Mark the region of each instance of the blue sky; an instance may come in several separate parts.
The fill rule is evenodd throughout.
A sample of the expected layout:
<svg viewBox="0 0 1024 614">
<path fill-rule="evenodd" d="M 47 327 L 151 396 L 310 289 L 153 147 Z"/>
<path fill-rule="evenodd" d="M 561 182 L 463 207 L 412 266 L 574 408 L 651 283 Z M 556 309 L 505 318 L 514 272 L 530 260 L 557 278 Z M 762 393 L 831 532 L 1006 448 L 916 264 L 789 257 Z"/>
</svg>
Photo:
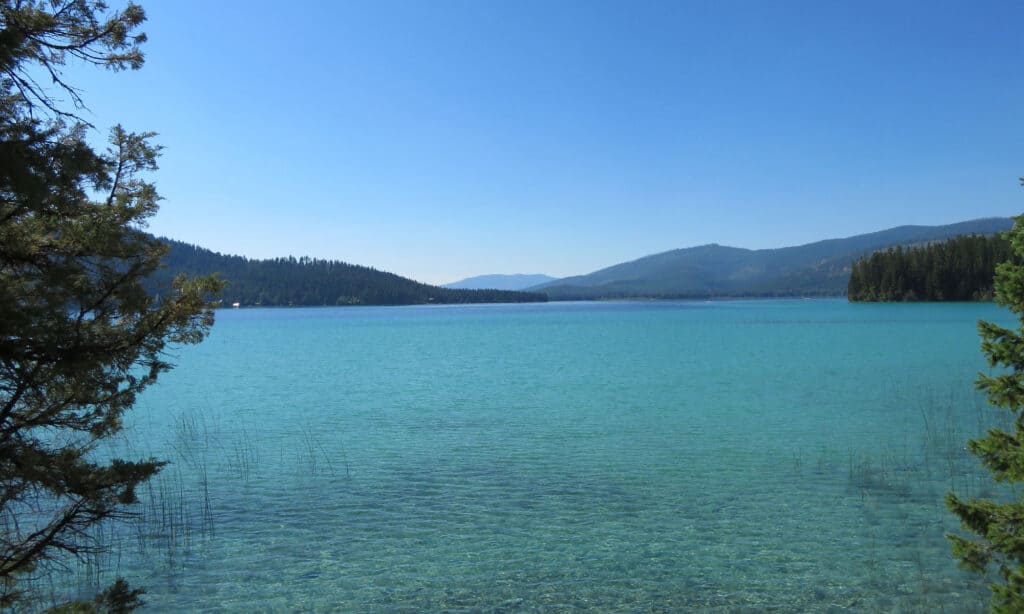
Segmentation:
<svg viewBox="0 0 1024 614">
<path fill-rule="evenodd" d="M 156 131 L 165 150 L 155 181 L 165 199 L 150 230 L 219 251 L 257 257 L 309 255 L 367 265 L 436 284 L 484 273 L 579 274 L 660 251 L 714 242 L 748 248 L 778 247 L 869 232 L 903 224 L 939 224 L 1024 211 L 1024 120 L 1024 2 L 743 2 L 449 1 L 302 2 L 146 0 L 147 65 L 139 72 L 117 73 L 69 68 L 69 79 L 81 87 L 94 125 Z"/>
</svg>

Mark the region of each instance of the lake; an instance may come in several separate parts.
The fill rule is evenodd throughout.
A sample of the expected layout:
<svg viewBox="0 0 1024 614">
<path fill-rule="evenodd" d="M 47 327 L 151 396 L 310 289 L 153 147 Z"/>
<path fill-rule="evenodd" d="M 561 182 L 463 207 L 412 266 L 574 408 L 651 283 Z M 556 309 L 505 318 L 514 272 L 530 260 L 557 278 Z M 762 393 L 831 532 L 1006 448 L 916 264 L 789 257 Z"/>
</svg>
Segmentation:
<svg viewBox="0 0 1024 614">
<path fill-rule="evenodd" d="M 979 317 L 1011 324 L 1010 314 L 990 304 L 850 304 L 836 299 L 767 301 L 562 303 L 509 305 L 224 310 L 205 343 L 175 351 L 178 367 L 143 395 L 110 453 L 166 458 L 172 463 L 140 493 L 139 517 L 97 534 L 112 549 L 74 569 L 72 586 L 41 577 L 33 589 L 58 598 L 69 590 L 87 593 L 118 574 L 145 588 L 153 611 L 676 611 L 984 611 L 989 597 L 983 579 L 957 570 L 943 534 L 958 527 L 941 500 L 951 488 L 963 496 L 998 492 L 974 458 L 964 452 L 965 441 L 1006 418 L 973 389 L 973 379 L 986 368 L 975 326 Z"/>
</svg>

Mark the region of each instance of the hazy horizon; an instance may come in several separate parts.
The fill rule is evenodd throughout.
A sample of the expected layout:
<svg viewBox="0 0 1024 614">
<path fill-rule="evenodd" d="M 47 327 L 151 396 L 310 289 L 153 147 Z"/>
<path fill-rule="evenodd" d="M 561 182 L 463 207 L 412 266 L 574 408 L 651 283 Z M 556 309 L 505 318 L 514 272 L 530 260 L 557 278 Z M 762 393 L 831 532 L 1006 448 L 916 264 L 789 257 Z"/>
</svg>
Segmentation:
<svg viewBox="0 0 1024 614">
<path fill-rule="evenodd" d="M 732 248 L 758 250 L 782 249 L 801 246 L 825 241 L 850 238 L 858 235 L 847 235 L 839 237 L 826 237 L 798 245 L 781 245 L 772 247 L 750 248 L 738 245 L 728 245 L 712 241 L 691 245 L 681 246 L 662 251 L 639 254 L 621 261 L 610 263 L 591 270 L 578 272 L 560 276 L 552 276 L 542 271 L 521 272 L 517 271 L 503 272 L 490 272 L 468 275 L 462 278 L 439 282 L 428 281 L 409 277 L 410 279 L 443 287 L 478 278 L 497 277 L 519 277 L 546 276 L 556 279 L 562 279 L 589 274 L 616 265 L 641 259 L 663 253 L 683 249 L 687 249 L 709 245 L 718 245 Z M 266 259 L 310 256 L 307 254 L 279 254 L 263 257 L 255 257 L 244 254 L 227 253 L 207 245 L 198 245 L 199 247 L 231 256 L 241 256 L 252 259 Z M 870 234 L 907 226 L 944 226 L 948 224 L 935 224 L 913 225 L 901 224 L 896 226 L 867 232 L 862 234 Z M 371 263 L 347 261 L 339 258 L 323 257 L 318 258 L 329 260 L 340 260 L 349 264 L 371 267 L 379 270 L 383 270 Z M 961 220 L 952 224 L 989 219 L 1007 219 L 1000 216 L 984 216 L 967 220 Z M 396 273 L 396 271 L 384 270 L 389 273 Z M 179 240 L 172 237 L 163 237 L 168 239 Z"/>
</svg>

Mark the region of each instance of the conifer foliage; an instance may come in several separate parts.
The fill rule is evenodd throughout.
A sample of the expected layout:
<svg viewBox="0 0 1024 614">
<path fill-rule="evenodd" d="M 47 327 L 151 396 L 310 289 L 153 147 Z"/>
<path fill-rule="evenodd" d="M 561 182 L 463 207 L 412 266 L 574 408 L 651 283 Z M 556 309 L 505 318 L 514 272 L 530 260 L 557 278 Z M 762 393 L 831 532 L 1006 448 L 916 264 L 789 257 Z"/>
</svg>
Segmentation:
<svg viewBox="0 0 1024 614">
<path fill-rule="evenodd" d="M 968 448 L 991 472 L 997 481 L 1012 484 L 1024 483 L 1024 267 L 1017 260 L 998 265 L 995 280 L 995 301 L 1020 316 L 1021 327 L 1008 329 L 989 322 L 979 321 L 982 350 L 991 366 L 999 369 L 993 376 L 981 375 L 975 385 L 987 395 L 991 404 L 1009 410 L 1014 416 L 1012 432 L 996 428 L 990 429 L 985 437 L 968 442 Z M 958 535 L 949 535 L 954 553 L 963 567 L 982 574 L 993 564 L 1003 582 L 991 584 L 993 610 L 999 612 L 1024 612 L 1024 497 L 1018 496 L 1006 502 L 978 499 L 964 500 L 949 492 L 946 499 L 947 506 L 959 517 L 964 528 L 976 534 L 978 539 L 974 540 Z M 1024 216 L 1015 217 L 1015 227 L 1006 235 L 1017 258 L 1024 257 Z"/>
<path fill-rule="evenodd" d="M 91 128 L 77 117 L 84 105 L 77 90 L 64 81 L 63 65 L 70 60 L 115 70 L 140 68 L 143 12 L 136 4 L 114 12 L 96 0 L 0 0 L 0 532 L 0 609 L 23 608 L 24 578 L 50 559 L 89 552 L 95 546 L 89 536 L 98 523 L 121 514 L 136 500 L 136 487 L 161 469 L 161 461 L 100 458 L 96 452 L 100 442 L 120 432 L 123 416 L 141 392 L 170 367 L 164 351 L 168 344 L 200 342 L 213 322 L 209 299 L 221 286 L 215 278 L 175 279 L 172 291 L 159 301 L 145 291 L 144 279 L 159 268 L 166 247 L 141 229 L 157 209 L 158 194 L 144 176 L 155 169 L 159 148 L 150 143 L 151 134 L 135 134 L 115 126 L 106 151 L 97 151 L 86 141 Z M 137 594 L 120 581 L 92 609 L 120 610 L 137 603 Z"/>
<path fill-rule="evenodd" d="M 948 301 L 966 301 L 991 300 L 993 296 L 993 278 L 997 264 L 1014 258 L 1008 239 L 1000 235 L 994 236 L 968 235 L 926 245 L 906 248 L 899 246 L 876 252 L 855 262 L 852 267 L 848 285 L 847 298 L 853 302 Z"/>
<path fill-rule="evenodd" d="M 478 290 L 452 289 L 420 283 L 398 275 L 340 261 L 293 257 L 260 260 L 224 255 L 196 246 L 163 238 L 170 248 L 163 262 L 168 266 L 150 279 L 152 292 L 161 293 L 175 275 L 182 272 L 191 275 L 220 274 L 228 283 L 220 295 L 226 304 L 237 302 L 244 306 L 389 305 L 542 302 L 548 300 L 544 293 L 482 289 Z"/>
</svg>

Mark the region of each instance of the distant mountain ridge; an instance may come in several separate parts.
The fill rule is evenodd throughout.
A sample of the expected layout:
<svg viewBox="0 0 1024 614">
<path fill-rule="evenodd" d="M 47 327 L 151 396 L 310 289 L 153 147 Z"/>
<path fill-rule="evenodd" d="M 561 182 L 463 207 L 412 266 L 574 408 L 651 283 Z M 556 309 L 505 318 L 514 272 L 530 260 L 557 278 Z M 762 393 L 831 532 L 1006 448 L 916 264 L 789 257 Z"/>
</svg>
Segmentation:
<svg viewBox="0 0 1024 614">
<path fill-rule="evenodd" d="M 957 236 L 975 234 L 988 235 L 1009 230 L 1014 222 L 1009 218 L 984 218 L 940 226 L 903 226 L 846 238 L 825 240 L 799 246 L 754 250 L 711 244 L 668 251 L 608 267 L 586 275 L 571 277 L 527 288 L 535 292 L 545 292 L 551 300 L 633 298 L 680 298 L 766 296 L 841 296 L 845 294 L 853 261 L 878 250 L 898 245 L 914 245 L 943 240 Z"/>
<path fill-rule="evenodd" d="M 442 287 L 454 289 L 487 289 L 510 290 L 514 291 L 523 290 L 530 287 L 557 281 L 557 278 L 542 274 L 491 274 L 471 277 L 455 282 L 442 285 Z"/>
<path fill-rule="evenodd" d="M 526 302 L 547 301 L 545 294 L 492 290 L 467 290 L 436 287 L 372 268 L 338 261 L 291 257 L 261 260 L 222 254 L 197 246 L 169 239 L 160 239 L 171 247 L 164 258 L 165 267 L 149 278 L 149 291 L 156 294 L 167 291 L 174 276 L 180 273 L 191 275 L 205 275 L 218 273 L 229 282 L 220 297 L 227 306 L 237 302 L 243 306 L 395 305 L 463 303 Z"/>
</svg>

